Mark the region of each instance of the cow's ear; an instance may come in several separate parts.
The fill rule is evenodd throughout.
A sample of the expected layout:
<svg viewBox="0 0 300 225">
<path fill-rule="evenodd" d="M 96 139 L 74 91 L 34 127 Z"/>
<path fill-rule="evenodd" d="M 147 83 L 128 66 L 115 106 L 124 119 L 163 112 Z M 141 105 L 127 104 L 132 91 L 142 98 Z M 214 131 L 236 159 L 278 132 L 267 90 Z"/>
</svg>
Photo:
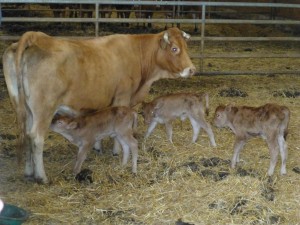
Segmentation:
<svg viewBox="0 0 300 225">
<path fill-rule="evenodd" d="M 183 31 L 182 30 L 182 35 L 186 41 L 190 39 L 191 35 L 186 33 Z"/>
<path fill-rule="evenodd" d="M 160 44 L 162 49 L 165 49 L 167 46 L 168 45 L 170 44 L 169 37 L 169 36 L 168 32 L 165 32 L 162 39 L 160 40 Z"/>
<path fill-rule="evenodd" d="M 75 121 L 73 121 L 69 123 L 66 128 L 69 129 L 76 129 L 78 125 L 79 124 Z"/>
</svg>

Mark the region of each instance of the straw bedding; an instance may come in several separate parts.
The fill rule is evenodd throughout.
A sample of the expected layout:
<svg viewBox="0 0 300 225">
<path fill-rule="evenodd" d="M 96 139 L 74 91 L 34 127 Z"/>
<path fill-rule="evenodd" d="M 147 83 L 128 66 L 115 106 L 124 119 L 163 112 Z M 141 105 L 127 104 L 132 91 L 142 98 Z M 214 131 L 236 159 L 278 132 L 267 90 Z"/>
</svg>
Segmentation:
<svg viewBox="0 0 300 225">
<path fill-rule="evenodd" d="M 133 224 L 137 225 L 148 224 L 252 224 L 300 224 L 300 197 L 299 193 L 300 181 L 299 167 L 300 143 L 299 139 L 300 111 L 299 93 L 300 89 L 300 77 L 296 75 L 280 75 L 272 74 L 268 76 L 203 76 L 184 79 L 158 81 L 154 84 L 146 101 L 167 93 L 186 92 L 207 92 L 210 97 L 210 114 L 207 120 L 211 122 L 214 110 L 218 105 L 233 102 L 238 105 L 258 106 L 270 102 L 287 105 L 291 111 L 291 120 L 289 125 L 287 175 L 279 176 L 280 156 L 273 177 L 269 178 L 266 174 L 269 164 L 269 153 L 265 141 L 259 138 L 251 139 L 245 146 L 241 154 L 241 161 L 235 170 L 230 169 L 229 164 L 233 151 L 234 136 L 229 130 L 213 128 L 217 144 L 216 148 L 211 147 L 206 133 L 202 131 L 196 144 L 191 144 L 192 130 L 188 121 L 182 122 L 178 121 L 174 122 L 173 137 L 174 144 L 168 143 L 164 126 L 158 126 L 148 139 L 144 140 L 143 136 L 147 128 L 140 116 L 137 136 L 139 147 L 138 173 L 135 177 L 130 173 L 131 161 L 125 168 L 121 168 L 121 155 L 112 157 L 112 142 L 108 139 L 104 141 L 105 152 L 102 156 L 91 150 L 83 166 L 87 179 L 77 180 L 71 175 L 77 149 L 60 136 L 51 132 L 47 138 L 44 150 L 44 159 L 45 167 L 50 183 L 44 186 L 22 180 L 24 164 L 17 165 L 15 153 L 16 145 L 16 126 L 14 112 L 9 101 L 4 80 L 0 80 L 0 197 L 6 202 L 20 206 L 30 212 L 30 217 L 26 224 Z M 247 68 L 263 67 L 271 70 L 275 67 L 297 67 L 300 59 L 295 59 L 265 63 L 260 59 L 235 61 L 233 65 L 224 60 L 205 62 L 212 65 L 211 69 Z M 266 51 L 281 51 L 274 46 L 265 45 Z M 218 45 L 210 51 L 225 51 Z M 299 45 L 291 50 L 299 52 Z M 292 93 L 292 97 L 285 94 Z M 245 44 L 244 49 L 249 47 Z"/>
</svg>

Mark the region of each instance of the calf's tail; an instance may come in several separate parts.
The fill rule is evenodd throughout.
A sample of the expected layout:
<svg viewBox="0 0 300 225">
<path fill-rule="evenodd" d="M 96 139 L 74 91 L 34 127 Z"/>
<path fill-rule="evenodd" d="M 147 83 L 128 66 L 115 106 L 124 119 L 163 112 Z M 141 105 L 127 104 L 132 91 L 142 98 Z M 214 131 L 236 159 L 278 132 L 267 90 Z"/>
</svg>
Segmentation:
<svg viewBox="0 0 300 225">
<path fill-rule="evenodd" d="M 206 93 L 205 93 L 201 95 L 201 98 L 202 102 L 205 97 L 205 113 L 207 117 L 209 114 L 209 95 Z"/>
<path fill-rule="evenodd" d="M 281 129 L 282 130 L 284 139 L 286 140 L 288 133 L 288 126 L 290 118 L 290 110 L 286 107 L 282 107 L 282 110 L 284 114 L 284 118 L 282 122 Z"/>
<path fill-rule="evenodd" d="M 137 131 L 138 121 L 138 113 L 134 111 L 133 112 L 133 131 L 136 132 Z"/>
</svg>

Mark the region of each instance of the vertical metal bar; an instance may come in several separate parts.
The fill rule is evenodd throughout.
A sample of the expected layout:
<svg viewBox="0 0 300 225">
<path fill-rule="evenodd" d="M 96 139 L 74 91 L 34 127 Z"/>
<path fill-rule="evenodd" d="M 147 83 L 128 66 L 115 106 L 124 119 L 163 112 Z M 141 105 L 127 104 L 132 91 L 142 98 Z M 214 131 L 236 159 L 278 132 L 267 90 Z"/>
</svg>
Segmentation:
<svg viewBox="0 0 300 225">
<path fill-rule="evenodd" d="M 99 4 L 97 3 L 95 3 L 95 21 L 96 19 L 95 24 L 95 36 L 98 37 L 99 33 L 99 21 L 98 23 L 99 15 Z"/>
<path fill-rule="evenodd" d="M 1 27 L 2 17 L 2 11 L 1 2 L 0 4 L 0 25 Z"/>
<path fill-rule="evenodd" d="M 200 69 L 200 73 L 203 73 L 204 71 L 204 57 L 203 59 L 204 51 L 204 45 L 205 29 L 205 23 L 206 5 L 207 4 L 203 3 L 202 8 L 202 13 L 201 30 L 201 44 L 200 55 L 201 53 L 200 64 L 201 68 Z"/>
</svg>

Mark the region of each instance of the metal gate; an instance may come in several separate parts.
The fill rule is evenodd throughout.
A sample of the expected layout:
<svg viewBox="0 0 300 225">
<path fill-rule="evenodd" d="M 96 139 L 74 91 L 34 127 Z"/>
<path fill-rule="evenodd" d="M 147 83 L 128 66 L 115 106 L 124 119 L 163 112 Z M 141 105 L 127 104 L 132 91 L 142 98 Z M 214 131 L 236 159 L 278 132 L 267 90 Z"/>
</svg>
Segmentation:
<svg viewBox="0 0 300 225">
<path fill-rule="evenodd" d="M 290 9 L 296 10 L 300 16 L 300 4 L 266 3 L 236 2 L 192 1 L 148 1 L 138 0 L 140 1 L 114 0 L 109 1 L 91 0 L 45 0 L 41 1 L 37 0 L 25 0 L 19 1 L 5 0 L 1 0 L 0 5 L 9 4 L 21 3 L 30 5 L 31 4 L 90 4 L 94 6 L 95 12 L 101 11 L 99 5 L 109 4 L 114 6 L 121 5 L 140 5 L 145 6 L 154 5 L 162 7 L 170 7 L 177 11 L 172 13 L 173 18 L 100 18 L 99 13 L 95 13 L 93 17 L 89 18 L 77 17 L 79 18 L 32 17 L 28 16 L 24 17 L 4 16 L 0 9 L 0 23 L 24 23 L 29 22 L 33 23 L 37 22 L 58 23 L 95 23 L 95 36 L 99 35 L 99 27 L 103 23 L 162 23 L 185 24 L 198 24 L 201 28 L 198 36 L 191 38 L 199 44 L 199 52 L 190 56 L 193 58 L 201 60 L 201 65 L 198 74 L 207 74 L 212 75 L 225 74 L 266 74 L 271 71 L 247 71 L 207 72 L 204 68 L 204 60 L 209 59 L 230 59 L 234 58 L 238 59 L 245 58 L 293 58 L 300 59 L 300 53 L 298 52 L 280 54 L 270 53 L 235 53 L 230 52 L 218 54 L 214 53 L 209 54 L 204 52 L 208 42 L 292 42 L 299 46 L 300 36 L 294 35 L 279 37 L 265 37 L 261 36 L 251 37 L 218 37 L 206 35 L 206 26 L 212 24 L 242 24 L 265 25 L 296 26 L 300 31 L 300 22 L 299 18 L 276 17 L 274 14 L 275 10 Z M 229 9 L 247 9 L 249 10 L 268 9 L 270 13 L 268 18 L 259 19 L 253 18 L 250 19 L 246 18 L 213 18 L 212 15 L 226 7 Z M 183 18 L 178 16 L 182 7 L 197 7 L 198 12 L 201 16 L 198 18 Z M 296 70 L 282 71 L 272 71 L 272 73 L 281 74 L 300 74 L 300 69 Z M 0 37 L 1 41 L 10 40 L 17 40 L 19 36 L 9 36 L 2 34 Z M 236 12 L 232 10 L 228 13 L 233 17 Z M 298 63 L 300 65 L 300 60 Z"/>
</svg>

